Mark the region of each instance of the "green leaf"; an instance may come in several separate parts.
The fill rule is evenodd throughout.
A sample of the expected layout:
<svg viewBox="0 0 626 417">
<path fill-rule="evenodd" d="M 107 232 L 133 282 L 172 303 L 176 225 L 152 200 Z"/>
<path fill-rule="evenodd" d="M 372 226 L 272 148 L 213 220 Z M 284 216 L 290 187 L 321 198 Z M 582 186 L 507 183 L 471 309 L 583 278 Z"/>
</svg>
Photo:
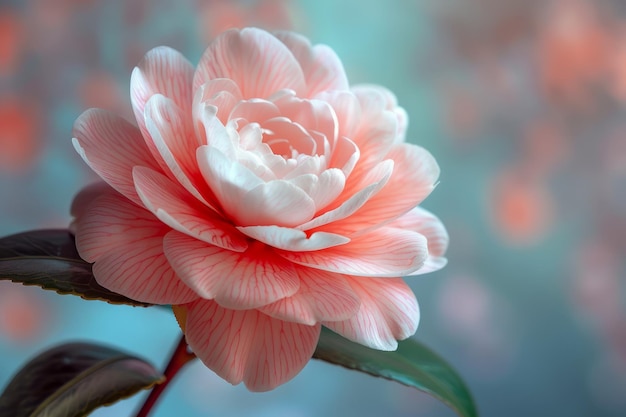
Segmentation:
<svg viewBox="0 0 626 417">
<path fill-rule="evenodd" d="M 397 350 L 392 352 L 374 350 L 348 340 L 328 329 L 323 327 L 319 342 L 313 357 L 335 364 L 401 383 L 425 392 L 437 398 L 449 406 L 463 417 L 474 417 L 478 415 L 471 395 L 461 378 L 443 359 L 427 348 L 416 341 L 411 339 L 400 342 Z"/>
<path fill-rule="evenodd" d="M 76 249 L 73 235 L 67 230 L 38 230 L 13 235 L 0 239 L 0 279 L 9 280 L 27 285 L 35 285 L 48 290 L 53 290 L 61 294 L 72 294 L 80 296 L 85 299 L 106 301 L 113 304 L 124 304 L 136 306 L 148 306 L 149 304 L 139 302 L 113 292 L 99 285 L 93 276 L 91 264 L 81 259 Z"/>
<path fill-rule="evenodd" d="M 16 374 L 0 397 L 0 417 L 76 417 L 85 416 L 96 408 L 113 403 L 121 399 L 131 396 L 142 389 L 147 389 L 164 381 L 164 377 L 150 364 L 143 360 L 108 347 L 86 343 L 70 343 L 49 350 L 32 359 Z"/>
</svg>

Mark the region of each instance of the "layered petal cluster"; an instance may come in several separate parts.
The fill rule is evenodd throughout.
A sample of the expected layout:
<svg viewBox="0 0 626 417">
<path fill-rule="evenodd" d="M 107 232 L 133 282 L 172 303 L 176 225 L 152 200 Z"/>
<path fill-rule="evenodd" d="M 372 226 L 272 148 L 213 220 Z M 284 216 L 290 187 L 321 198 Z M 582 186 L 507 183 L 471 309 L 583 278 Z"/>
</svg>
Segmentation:
<svg viewBox="0 0 626 417">
<path fill-rule="evenodd" d="M 131 98 L 137 126 L 101 109 L 88 110 L 75 122 L 73 144 L 84 160 L 104 181 L 83 190 L 73 202 L 73 227 L 80 256 L 93 264 L 94 275 L 101 286 L 143 302 L 174 305 L 190 347 L 207 366 L 234 385 L 243 381 L 251 391 L 269 390 L 295 376 L 312 357 L 322 324 L 351 340 L 376 349 L 391 350 L 416 331 L 420 314 L 415 296 L 401 277 L 437 270 L 444 265 L 448 236 L 437 217 L 418 207 L 435 186 L 440 170 L 428 151 L 403 141 L 408 118 L 390 91 L 378 86 L 350 87 L 340 60 L 330 48 L 320 45 L 312 46 L 306 38 L 292 33 L 271 34 L 256 28 L 226 31 L 210 45 L 195 68 L 179 53 L 163 46 L 150 51 L 131 75 Z"/>
</svg>

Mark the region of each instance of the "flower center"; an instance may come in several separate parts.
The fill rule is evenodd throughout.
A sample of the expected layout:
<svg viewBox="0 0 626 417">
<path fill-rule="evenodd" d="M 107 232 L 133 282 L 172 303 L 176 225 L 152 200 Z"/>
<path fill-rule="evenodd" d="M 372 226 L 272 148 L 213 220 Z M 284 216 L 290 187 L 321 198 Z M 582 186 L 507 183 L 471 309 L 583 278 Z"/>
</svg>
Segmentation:
<svg viewBox="0 0 626 417">
<path fill-rule="evenodd" d="M 262 142 L 269 146 L 273 153 L 286 159 L 297 159 L 299 155 L 307 155 L 309 156 L 316 155 L 317 145 L 309 133 L 301 126 L 283 117 L 278 117 L 266 121 L 261 125 L 262 137 Z"/>
</svg>

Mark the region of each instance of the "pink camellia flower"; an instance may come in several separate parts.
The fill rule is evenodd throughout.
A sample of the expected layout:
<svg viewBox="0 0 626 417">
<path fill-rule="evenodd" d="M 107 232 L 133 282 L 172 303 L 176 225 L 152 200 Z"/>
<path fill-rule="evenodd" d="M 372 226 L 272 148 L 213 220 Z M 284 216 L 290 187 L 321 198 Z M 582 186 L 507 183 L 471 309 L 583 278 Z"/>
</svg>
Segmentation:
<svg viewBox="0 0 626 417">
<path fill-rule="evenodd" d="M 243 382 L 253 391 L 269 390 L 294 377 L 312 357 L 323 325 L 355 342 L 380 350 L 396 350 L 397 342 L 414 334 L 420 314 L 414 294 L 401 278 L 442 268 L 448 237 L 438 218 L 417 206 L 433 189 L 440 171 L 434 159 L 425 149 L 404 142 L 407 118 L 392 93 L 379 86 L 350 87 L 340 60 L 328 46 L 312 46 L 304 37 L 291 33 L 271 34 L 258 29 L 228 30 L 211 43 L 195 69 L 181 54 L 163 46 L 150 51 L 131 75 L 131 97 L 138 127 L 113 114 L 95 108 L 87 111 L 75 122 L 73 144 L 88 165 L 106 182 L 88 187 L 77 196 L 72 207 L 77 248 L 84 259 L 92 263 L 96 280 L 108 289 L 143 302 L 174 305 L 189 346 L 206 365 L 232 384 Z"/>
</svg>

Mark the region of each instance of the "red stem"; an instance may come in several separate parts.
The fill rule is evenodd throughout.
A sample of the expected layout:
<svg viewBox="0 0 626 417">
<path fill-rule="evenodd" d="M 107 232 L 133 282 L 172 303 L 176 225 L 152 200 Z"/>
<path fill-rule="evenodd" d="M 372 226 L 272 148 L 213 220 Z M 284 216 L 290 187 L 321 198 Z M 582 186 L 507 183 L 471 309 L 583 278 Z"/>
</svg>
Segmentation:
<svg viewBox="0 0 626 417">
<path fill-rule="evenodd" d="M 195 355 L 187 350 L 187 345 L 183 334 L 172 355 L 164 371 L 165 381 L 162 383 L 155 386 L 146 398 L 141 408 L 136 415 L 136 417 L 147 417 L 155 404 L 156 404 L 160 396 L 175 376 L 183 367 L 183 366 L 196 357 Z"/>
</svg>

